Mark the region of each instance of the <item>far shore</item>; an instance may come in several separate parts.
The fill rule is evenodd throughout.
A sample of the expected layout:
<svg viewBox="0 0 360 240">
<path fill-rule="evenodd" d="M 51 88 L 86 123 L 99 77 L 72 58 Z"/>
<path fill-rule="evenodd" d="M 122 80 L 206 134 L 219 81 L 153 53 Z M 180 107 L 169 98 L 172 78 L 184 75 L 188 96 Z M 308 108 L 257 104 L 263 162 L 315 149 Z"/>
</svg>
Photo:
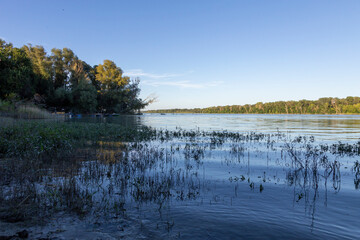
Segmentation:
<svg viewBox="0 0 360 240">
<path fill-rule="evenodd" d="M 163 115 L 170 114 L 205 114 L 220 114 L 243 115 L 332 115 L 336 116 L 347 115 L 360 115 L 360 113 L 318 113 L 203 113 L 185 112 L 169 112 L 163 113 L 165 112 L 151 111 L 144 111 L 141 113 L 154 114 L 165 114 Z"/>
</svg>

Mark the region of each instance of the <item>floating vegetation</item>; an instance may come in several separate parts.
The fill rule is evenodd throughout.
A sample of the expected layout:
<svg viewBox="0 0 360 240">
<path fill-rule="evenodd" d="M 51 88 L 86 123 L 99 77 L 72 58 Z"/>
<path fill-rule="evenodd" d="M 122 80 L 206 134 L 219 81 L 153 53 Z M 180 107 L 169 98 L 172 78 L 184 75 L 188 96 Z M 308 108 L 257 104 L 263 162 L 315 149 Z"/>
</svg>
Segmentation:
<svg viewBox="0 0 360 240">
<path fill-rule="evenodd" d="M 144 127 L 134 128 L 124 128 L 114 124 L 64 123 L 29 123 L 0 128 L 0 173 L 0 217 L 2 221 L 17 222 L 29 219 L 45 219 L 58 212 L 76 213 L 80 217 L 88 215 L 96 216 L 100 218 L 126 216 L 131 209 L 152 205 L 160 212 L 164 211 L 170 202 L 202 202 L 217 181 L 224 181 L 233 186 L 236 192 L 240 185 L 254 193 L 268 194 L 268 188 L 282 183 L 294 188 L 294 202 L 298 204 L 304 203 L 308 210 L 314 215 L 319 189 L 331 188 L 334 192 L 340 192 L 342 177 L 340 173 L 346 163 L 342 158 L 349 160 L 359 155 L 359 143 L 336 143 L 317 145 L 313 137 L 298 136 L 293 138 L 279 132 L 271 134 L 255 133 L 237 133 L 225 131 L 191 131 L 179 129 L 175 131 L 159 130 Z M 357 160 L 350 169 L 354 174 L 354 185 L 358 190 L 360 182 L 360 165 Z M 208 198 L 212 204 L 223 200 L 215 194 Z M 166 220 L 168 232 L 173 228 L 175 222 Z M 256 167 L 267 165 L 266 169 Z"/>
</svg>

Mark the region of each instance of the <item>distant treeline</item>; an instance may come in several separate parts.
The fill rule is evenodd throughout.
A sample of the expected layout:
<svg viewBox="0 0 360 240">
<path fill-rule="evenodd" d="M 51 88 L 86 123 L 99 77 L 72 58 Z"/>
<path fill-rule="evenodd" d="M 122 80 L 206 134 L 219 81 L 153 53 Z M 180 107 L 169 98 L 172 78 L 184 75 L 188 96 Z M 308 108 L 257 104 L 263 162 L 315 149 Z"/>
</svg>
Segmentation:
<svg viewBox="0 0 360 240">
<path fill-rule="evenodd" d="M 0 38 L 0 100 L 10 102 L 14 102 L 22 100 L 29 101 L 33 101 L 49 109 L 55 109 L 58 111 L 70 111 L 84 113 L 102 112 L 131 113 L 139 111 L 152 101 L 139 99 L 139 79 L 131 79 L 127 76 L 123 76 L 123 71 L 113 62 L 109 60 L 104 60 L 102 64 L 91 66 L 77 57 L 71 49 L 67 48 L 59 49 L 53 48 L 50 55 L 46 53 L 45 49 L 41 46 L 33 46 L 29 44 L 19 48 L 13 47 L 12 43 L 7 43 Z"/>
<path fill-rule="evenodd" d="M 255 104 L 221 106 L 205 108 L 183 109 L 150 110 L 149 113 L 223 113 L 246 114 L 360 114 L 360 97 L 349 97 L 351 96 L 342 99 L 338 98 L 322 98 L 313 101 L 309 100 L 291 101 L 281 101 L 264 103 L 260 102 Z"/>
</svg>

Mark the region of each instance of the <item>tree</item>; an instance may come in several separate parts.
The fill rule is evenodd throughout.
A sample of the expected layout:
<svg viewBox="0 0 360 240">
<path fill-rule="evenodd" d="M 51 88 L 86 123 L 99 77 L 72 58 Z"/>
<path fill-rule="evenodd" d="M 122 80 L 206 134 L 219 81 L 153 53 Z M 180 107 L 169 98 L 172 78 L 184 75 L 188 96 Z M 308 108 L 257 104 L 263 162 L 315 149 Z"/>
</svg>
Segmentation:
<svg viewBox="0 0 360 240">
<path fill-rule="evenodd" d="M 34 93 L 32 67 L 31 60 L 27 57 L 26 52 L 22 49 L 14 48 L 12 44 L 7 44 L 4 40 L 0 39 L 0 98 L 4 99 L 5 98 L 11 95 L 17 95 L 21 98 L 31 98 Z"/>
<path fill-rule="evenodd" d="M 23 48 L 30 59 L 32 63 L 33 72 L 38 75 L 42 77 L 44 79 L 51 79 L 52 75 L 52 63 L 51 59 L 47 54 L 43 46 L 38 46 L 38 45 L 34 47 L 30 44 L 26 45 L 24 45 Z"/>
<path fill-rule="evenodd" d="M 60 49 L 52 48 L 50 57 L 42 46 L 28 44 L 20 48 L 16 48 L 11 44 L 0 39 L 0 99 L 10 98 L 15 99 L 33 99 L 35 93 L 41 99 L 45 101 L 46 107 L 54 107 L 68 111 L 81 112 L 86 113 L 95 112 L 97 108 L 105 112 L 132 113 L 138 111 L 155 99 L 148 99 L 144 101 L 139 98 L 139 79 L 132 80 L 128 77 L 123 75 L 123 71 L 113 62 L 109 60 L 105 60 L 102 64 L 93 67 L 78 58 L 71 49 L 67 48 Z"/>
<path fill-rule="evenodd" d="M 126 113 L 134 111 L 133 107 L 136 106 L 137 107 L 136 101 L 138 94 L 138 83 L 130 84 L 130 78 L 126 76 L 123 76 L 123 71 L 112 61 L 108 60 L 104 60 L 103 64 L 99 64 L 96 68 L 96 72 L 95 76 L 100 88 L 99 95 L 99 110 L 105 112 L 109 112 Z"/>
<path fill-rule="evenodd" d="M 99 64 L 96 68 L 97 73 L 96 74 L 96 80 L 100 82 L 101 84 L 101 90 L 106 90 L 117 89 L 122 88 L 128 84 L 129 84 L 129 77 L 124 77 L 122 76 L 123 72 L 113 61 L 107 60 L 103 60 L 103 64 Z"/>
<path fill-rule="evenodd" d="M 91 80 L 88 78 L 88 74 L 85 72 L 84 67 L 84 62 L 80 60 L 76 57 L 73 61 L 70 67 L 69 68 L 70 77 L 69 81 L 72 87 L 76 87 L 80 82 Z"/>
<path fill-rule="evenodd" d="M 60 49 L 53 48 L 51 51 L 52 53 L 51 57 L 53 69 L 53 74 L 54 78 L 53 80 L 54 84 L 54 88 L 56 89 L 60 87 L 66 88 L 67 82 L 67 74 L 65 70 L 65 65 L 62 54 L 62 50 Z"/>
<path fill-rule="evenodd" d="M 127 103 L 127 112 L 139 111 L 149 104 L 156 100 L 156 97 L 147 99 L 144 101 L 140 98 L 139 99 L 140 90 L 139 86 L 140 80 L 141 79 L 137 78 L 136 79 L 130 82 L 125 90 L 125 92 Z"/>
<path fill-rule="evenodd" d="M 35 92 L 41 95 L 50 95 L 53 87 L 52 80 L 52 74 L 53 76 L 52 67 L 52 63 L 51 59 L 47 54 L 43 46 L 36 46 L 34 47 L 30 44 L 23 46 L 23 48 L 31 62 L 34 75 L 34 82 Z"/>
<path fill-rule="evenodd" d="M 86 113 L 92 113 L 96 111 L 97 105 L 97 93 L 96 88 L 90 83 L 92 82 L 88 82 L 85 80 L 81 80 L 77 85 L 77 86 L 73 88 L 72 92 L 73 106 L 72 110 L 73 112 Z"/>
<path fill-rule="evenodd" d="M 73 97 L 71 91 L 62 87 L 58 88 L 54 91 L 54 94 L 50 100 L 48 100 L 48 104 L 50 104 L 58 109 L 60 109 L 66 111 L 70 111 L 73 106 Z"/>
<path fill-rule="evenodd" d="M 95 90 L 101 90 L 101 83 L 96 79 L 97 69 L 96 71 L 97 65 L 93 66 L 93 67 L 88 64 L 84 61 L 82 61 L 83 67 L 83 69 L 86 75 L 87 79 L 89 79 L 94 87 L 97 89 Z"/>
</svg>

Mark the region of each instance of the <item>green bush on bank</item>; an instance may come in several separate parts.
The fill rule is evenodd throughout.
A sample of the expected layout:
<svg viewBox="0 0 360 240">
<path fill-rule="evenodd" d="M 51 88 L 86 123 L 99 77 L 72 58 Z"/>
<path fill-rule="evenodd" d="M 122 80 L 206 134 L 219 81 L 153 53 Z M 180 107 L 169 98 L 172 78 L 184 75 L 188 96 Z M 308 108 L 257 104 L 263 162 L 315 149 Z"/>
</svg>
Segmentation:
<svg viewBox="0 0 360 240">
<path fill-rule="evenodd" d="M 0 157 L 23 157 L 27 158 L 45 156 L 52 157 L 58 154 L 70 152 L 74 148 L 88 144 L 93 144 L 99 141 L 135 141 L 148 140 L 154 136 L 155 131 L 145 127 L 136 129 L 134 128 L 126 128 L 116 124 L 98 123 L 76 123 L 54 122 L 24 122 L 0 128 Z"/>
</svg>

